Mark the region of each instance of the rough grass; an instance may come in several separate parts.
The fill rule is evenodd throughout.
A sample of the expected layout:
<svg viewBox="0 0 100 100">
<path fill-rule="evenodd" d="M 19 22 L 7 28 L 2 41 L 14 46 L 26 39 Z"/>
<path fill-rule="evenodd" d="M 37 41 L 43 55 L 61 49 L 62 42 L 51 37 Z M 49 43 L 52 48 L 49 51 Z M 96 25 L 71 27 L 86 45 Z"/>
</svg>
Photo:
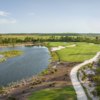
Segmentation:
<svg viewBox="0 0 100 100">
<path fill-rule="evenodd" d="M 28 100 L 77 100 L 76 97 L 75 91 L 74 91 L 72 86 L 68 86 L 70 87 L 66 87 L 57 89 L 46 89 L 35 92 L 30 96 Z"/>
<path fill-rule="evenodd" d="M 21 55 L 23 52 L 18 50 L 10 50 L 12 51 L 8 51 L 0 52 L 0 54 L 4 55 L 4 57 L 8 58 Z"/>
<path fill-rule="evenodd" d="M 56 51 L 60 59 L 60 61 L 75 62 L 84 62 L 82 61 L 92 58 L 99 50 L 100 52 L 100 45 L 99 44 L 97 45 L 98 44 L 87 43 L 83 43 L 79 42 L 81 43 L 78 42 L 76 43 L 72 43 L 77 45 L 74 47 L 70 47 L 72 48 L 68 47 L 67 48 L 60 50 Z"/>
</svg>

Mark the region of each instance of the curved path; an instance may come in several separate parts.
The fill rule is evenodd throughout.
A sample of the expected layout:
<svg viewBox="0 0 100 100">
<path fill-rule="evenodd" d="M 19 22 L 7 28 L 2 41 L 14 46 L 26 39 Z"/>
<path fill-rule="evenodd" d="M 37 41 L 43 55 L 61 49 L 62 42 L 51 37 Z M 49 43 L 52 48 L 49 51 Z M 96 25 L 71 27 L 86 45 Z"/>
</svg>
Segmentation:
<svg viewBox="0 0 100 100">
<path fill-rule="evenodd" d="M 96 59 L 100 56 L 100 52 L 98 52 L 92 59 L 84 61 L 83 63 L 77 65 L 72 69 L 70 73 L 70 77 L 72 82 L 72 84 L 75 90 L 77 95 L 77 99 L 80 100 L 88 100 L 83 88 L 80 83 L 77 77 L 77 73 L 80 68 L 87 64 L 92 63 L 92 62 L 98 60 Z"/>
</svg>

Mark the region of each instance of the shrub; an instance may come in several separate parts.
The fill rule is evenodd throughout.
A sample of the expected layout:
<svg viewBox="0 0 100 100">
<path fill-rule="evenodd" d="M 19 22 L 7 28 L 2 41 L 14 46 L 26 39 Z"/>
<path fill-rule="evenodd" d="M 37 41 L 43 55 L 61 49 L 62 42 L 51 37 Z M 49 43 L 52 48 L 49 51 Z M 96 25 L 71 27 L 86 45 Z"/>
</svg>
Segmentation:
<svg viewBox="0 0 100 100">
<path fill-rule="evenodd" d="M 4 90 L 1 86 L 0 89 L 0 94 L 4 93 Z"/>
<path fill-rule="evenodd" d="M 7 98 L 9 99 L 7 100 L 17 100 L 15 97 L 11 96 Z"/>
<path fill-rule="evenodd" d="M 49 83 L 49 87 L 54 87 L 55 85 L 55 83 L 51 83 L 50 85 Z"/>
<path fill-rule="evenodd" d="M 96 88 L 95 88 L 98 96 L 100 96 L 100 86 L 96 86 Z"/>
</svg>

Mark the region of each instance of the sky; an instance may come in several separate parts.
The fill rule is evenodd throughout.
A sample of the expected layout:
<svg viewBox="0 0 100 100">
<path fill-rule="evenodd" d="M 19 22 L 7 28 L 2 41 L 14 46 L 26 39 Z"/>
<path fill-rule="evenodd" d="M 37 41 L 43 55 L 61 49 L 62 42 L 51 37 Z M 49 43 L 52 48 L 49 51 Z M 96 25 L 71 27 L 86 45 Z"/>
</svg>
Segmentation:
<svg viewBox="0 0 100 100">
<path fill-rule="evenodd" d="M 83 33 L 100 33 L 100 0 L 0 0 L 0 33 L 64 33 L 68 32 Z"/>
</svg>

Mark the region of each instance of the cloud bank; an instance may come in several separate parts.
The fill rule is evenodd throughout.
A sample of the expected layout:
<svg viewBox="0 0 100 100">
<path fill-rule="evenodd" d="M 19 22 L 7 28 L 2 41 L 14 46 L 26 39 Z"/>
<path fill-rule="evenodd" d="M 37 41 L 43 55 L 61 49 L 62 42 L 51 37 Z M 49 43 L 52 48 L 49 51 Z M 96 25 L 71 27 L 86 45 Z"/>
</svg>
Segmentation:
<svg viewBox="0 0 100 100">
<path fill-rule="evenodd" d="M 7 16 L 11 14 L 9 13 L 4 11 L 0 11 L 0 16 Z"/>
<path fill-rule="evenodd" d="M 17 22 L 16 19 L 15 19 L 11 17 L 9 12 L 1 11 L 0 12 L 0 24 L 13 24 Z"/>
<path fill-rule="evenodd" d="M 0 24 L 12 24 L 16 23 L 16 19 L 8 19 L 2 18 L 4 19 L 0 19 Z"/>
</svg>

